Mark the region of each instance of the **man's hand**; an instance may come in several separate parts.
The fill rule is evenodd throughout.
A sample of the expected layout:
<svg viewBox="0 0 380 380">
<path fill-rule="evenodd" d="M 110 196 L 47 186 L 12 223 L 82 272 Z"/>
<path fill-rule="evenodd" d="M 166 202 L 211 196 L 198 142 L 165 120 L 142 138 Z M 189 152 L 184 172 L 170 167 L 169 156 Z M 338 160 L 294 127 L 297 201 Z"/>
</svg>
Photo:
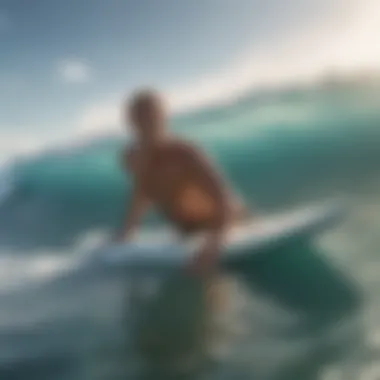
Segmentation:
<svg viewBox="0 0 380 380">
<path fill-rule="evenodd" d="M 218 263 L 219 255 L 222 245 L 223 238 L 223 234 L 219 231 L 218 232 L 214 232 L 209 236 L 207 238 L 205 243 L 200 250 L 195 256 L 192 260 L 188 268 L 188 269 L 192 274 L 203 277 L 204 276 L 208 277 L 214 273 L 216 269 Z"/>
</svg>

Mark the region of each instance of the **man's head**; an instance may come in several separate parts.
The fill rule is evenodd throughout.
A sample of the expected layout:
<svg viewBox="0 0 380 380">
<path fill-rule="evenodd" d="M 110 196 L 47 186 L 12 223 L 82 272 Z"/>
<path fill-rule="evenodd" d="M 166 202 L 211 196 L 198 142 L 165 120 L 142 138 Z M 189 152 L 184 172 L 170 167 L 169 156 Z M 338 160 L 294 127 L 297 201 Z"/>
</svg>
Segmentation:
<svg viewBox="0 0 380 380">
<path fill-rule="evenodd" d="M 135 93 L 128 105 L 128 112 L 130 120 L 138 139 L 148 142 L 154 141 L 160 138 L 163 134 L 165 129 L 167 118 L 167 113 L 164 102 L 160 95 L 155 90 L 143 90 Z"/>
</svg>

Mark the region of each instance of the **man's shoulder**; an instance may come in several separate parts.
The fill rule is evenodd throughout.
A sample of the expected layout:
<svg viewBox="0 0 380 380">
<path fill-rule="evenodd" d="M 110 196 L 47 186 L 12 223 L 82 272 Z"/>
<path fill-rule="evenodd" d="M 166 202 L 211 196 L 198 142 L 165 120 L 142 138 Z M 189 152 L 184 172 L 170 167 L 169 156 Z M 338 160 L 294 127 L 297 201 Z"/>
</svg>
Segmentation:
<svg viewBox="0 0 380 380">
<path fill-rule="evenodd" d="M 169 149 L 174 153 L 181 155 L 189 155 L 198 154 L 199 152 L 199 148 L 194 143 L 181 139 L 174 139 L 169 142 Z"/>
</svg>

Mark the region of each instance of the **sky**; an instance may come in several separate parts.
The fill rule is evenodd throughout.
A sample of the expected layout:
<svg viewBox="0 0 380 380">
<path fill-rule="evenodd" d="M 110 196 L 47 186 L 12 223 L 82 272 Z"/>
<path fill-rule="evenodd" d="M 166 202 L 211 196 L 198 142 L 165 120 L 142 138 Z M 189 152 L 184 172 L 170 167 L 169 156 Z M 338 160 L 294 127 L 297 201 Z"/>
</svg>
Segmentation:
<svg viewBox="0 0 380 380">
<path fill-rule="evenodd" d="M 380 65 L 380 50 L 375 48 L 380 40 L 380 0 L 105 0 L 0 0 L 0 151 L 4 154 L 31 149 L 42 143 L 120 128 L 120 104 L 131 91 L 140 86 L 155 86 L 165 94 L 173 111 L 188 109 L 226 100 L 242 91 L 264 84 L 273 84 L 310 77 L 330 68 L 347 69 L 354 67 Z"/>
</svg>

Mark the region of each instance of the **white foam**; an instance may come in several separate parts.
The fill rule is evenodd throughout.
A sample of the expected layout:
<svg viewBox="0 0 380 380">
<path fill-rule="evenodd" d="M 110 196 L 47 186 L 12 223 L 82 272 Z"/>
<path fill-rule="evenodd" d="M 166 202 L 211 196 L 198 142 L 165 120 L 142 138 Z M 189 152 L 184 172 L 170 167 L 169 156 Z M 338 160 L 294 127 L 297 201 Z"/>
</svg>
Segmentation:
<svg viewBox="0 0 380 380">
<path fill-rule="evenodd" d="M 73 261 L 71 257 L 57 256 L 46 254 L 31 257 L 27 257 L 23 255 L 2 254 L 0 257 L 0 292 L 7 292 L 11 290 L 22 288 L 35 285 L 55 277 L 72 268 L 73 266 Z"/>
</svg>

